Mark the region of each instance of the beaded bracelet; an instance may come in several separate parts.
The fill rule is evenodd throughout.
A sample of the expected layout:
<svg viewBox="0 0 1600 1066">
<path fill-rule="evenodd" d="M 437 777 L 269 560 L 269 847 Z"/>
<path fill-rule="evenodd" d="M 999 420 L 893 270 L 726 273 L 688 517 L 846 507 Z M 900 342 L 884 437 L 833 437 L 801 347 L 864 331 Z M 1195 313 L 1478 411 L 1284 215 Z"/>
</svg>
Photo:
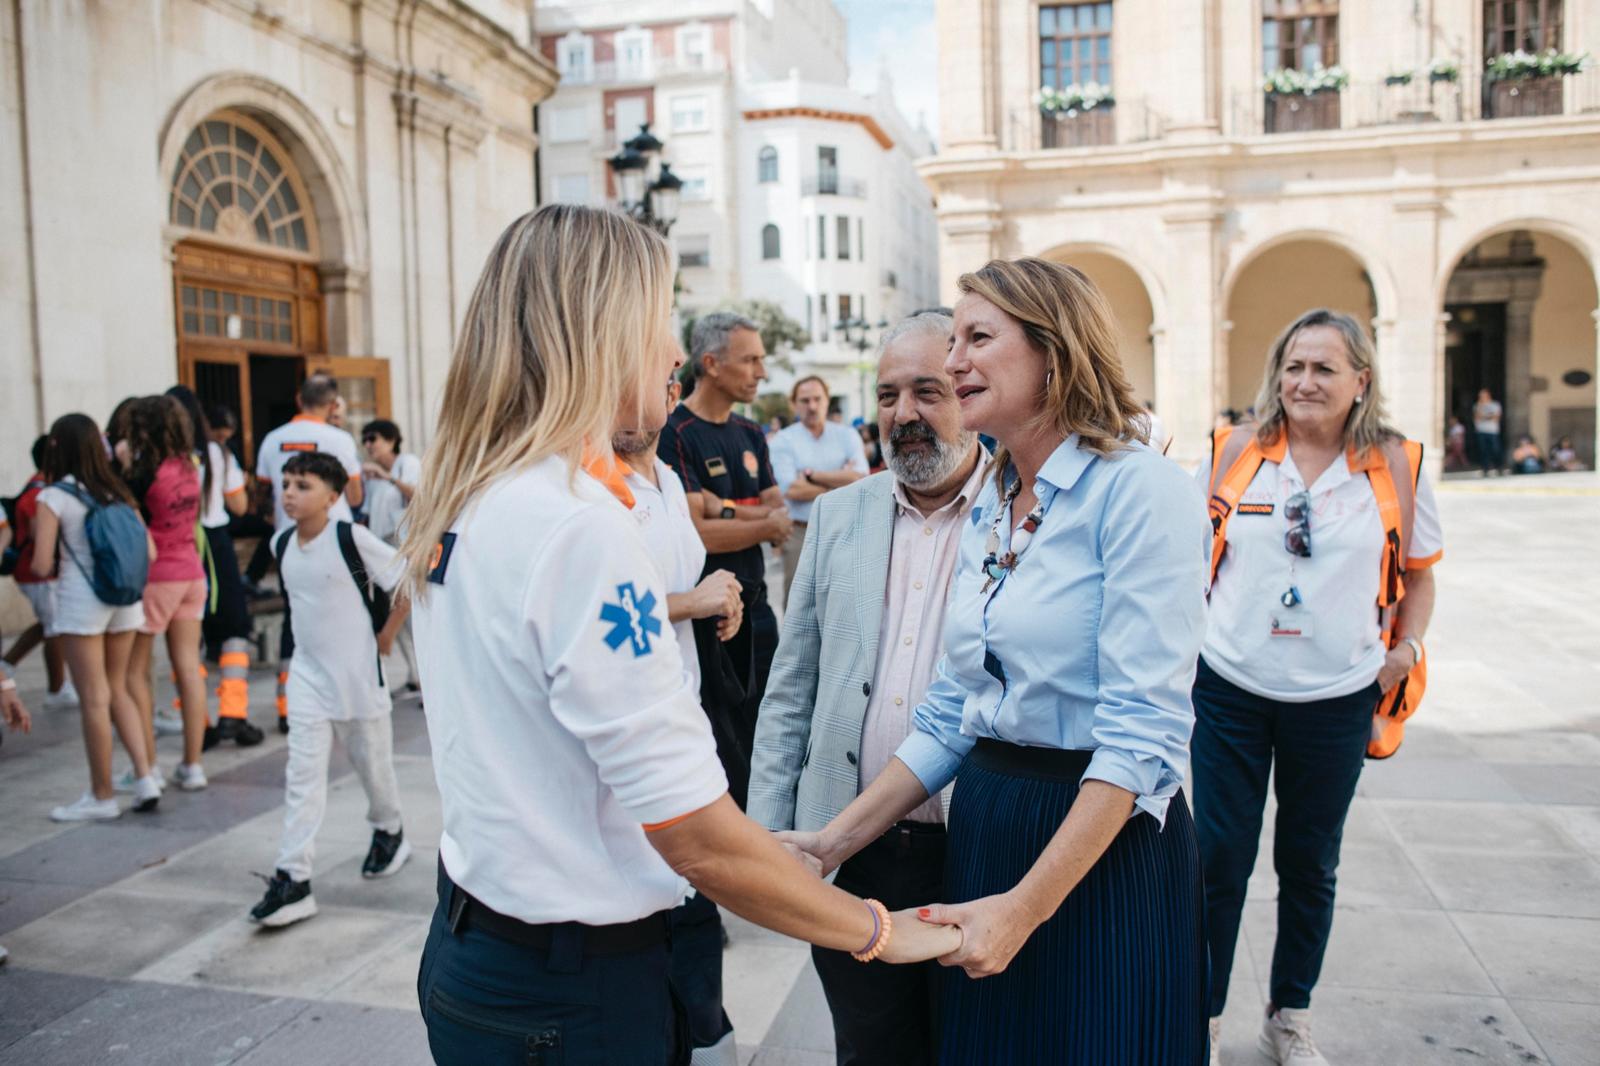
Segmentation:
<svg viewBox="0 0 1600 1066">
<path fill-rule="evenodd" d="M 892 920 L 886 906 L 876 899 L 863 900 L 872 915 L 874 923 L 874 932 L 866 947 L 859 952 L 851 953 L 853 958 L 862 963 L 868 963 L 878 958 L 887 947 L 892 933 Z"/>
</svg>

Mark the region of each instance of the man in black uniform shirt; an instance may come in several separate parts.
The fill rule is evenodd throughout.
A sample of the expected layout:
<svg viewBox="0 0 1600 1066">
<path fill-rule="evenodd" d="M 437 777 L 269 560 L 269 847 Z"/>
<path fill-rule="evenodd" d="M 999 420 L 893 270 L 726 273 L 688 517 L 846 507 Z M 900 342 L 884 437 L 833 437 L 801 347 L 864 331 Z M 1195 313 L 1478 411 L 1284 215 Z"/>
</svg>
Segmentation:
<svg viewBox="0 0 1600 1066">
<path fill-rule="evenodd" d="M 733 404 L 753 402 L 766 375 L 764 346 L 756 322 L 734 313 L 720 312 L 700 317 L 692 331 L 690 361 L 696 384 L 688 398 L 672 413 L 660 437 L 659 454 L 682 478 L 692 516 L 707 550 L 706 573 L 726 568 L 741 581 L 745 619 L 739 632 L 723 645 L 740 692 L 726 691 L 718 650 L 699 639 L 702 662 L 702 701 L 712 718 L 733 798 L 744 807 L 756 718 L 778 641 L 777 621 L 766 599 L 762 543 L 782 547 L 792 525 L 771 468 L 764 434 L 756 423 L 732 412 Z"/>
</svg>

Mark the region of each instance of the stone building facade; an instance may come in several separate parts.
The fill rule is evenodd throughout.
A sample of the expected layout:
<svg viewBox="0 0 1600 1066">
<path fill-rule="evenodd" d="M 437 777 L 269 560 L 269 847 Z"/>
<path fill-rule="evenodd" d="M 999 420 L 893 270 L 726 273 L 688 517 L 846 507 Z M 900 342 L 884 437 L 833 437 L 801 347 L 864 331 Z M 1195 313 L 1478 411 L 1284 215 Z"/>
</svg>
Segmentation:
<svg viewBox="0 0 1600 1066">
<path fill-rule="evenodd" d="M 1327 0 L 1086 0 L 939 0 L 941 151 L 920 169 L 937 194 L 942 282 L 949 297 L 957 276 L 994 256 L 1045 255 L 1079 265 L 1105 289 L 1117 311 L 1129 373 L 1174 434 L 1173 456 L 1198 460 L 1219 410 L 1251 406 L 1271 339 L 1301 311 L 1322 304 L 1353 312 L 1372 324 L 1388 408 L 1398 428 L 1428 444 L 1435 463 L 1450 416 L 1464 417 L 1479 386 L 1505 401 L 1507 434 L 1573 438 L 1586 463 L 1595 459 L 1596 265 L 1600 258 L 1600 71 L 1504 78 L 1516 52 L 1600 53 L 1600 5 L 1593 0 L 1446 0 L 1390 4 Z M 1044 88 L 1069 97 L 1049 113 L 1039 105 Z M 1273 93 L 1268 79 L 1303 90 Z"/>
<path fill-rule="evenodd" d="M 6 372 L 0 395 L 0 471 L 9 492 L 28 474 L 28 444 L 60 414 L 81 410 L 103 422 L 119 399 L 184 382 L 239 414 L 246 460 L 263 433 L 293 414 L 293 390 L 309 369 L 328 368 L 344 381 L 353 419 L 393 416 L 419 447 L 428 436 L 461 314 L 491 242 L 511 219 L 535 205 L 533 106 L 553 91 L 557 71 L 531 47 L 532 5 L 525 0 L 149 0 L 135 3 L 25 1 L 0 7 L 0 321 Z"/>
<path fill-rule="evenodd" d="M 294 414 L 293 392 L 307 372 L 323 368 L 340 377 L 354 429 L 371 417 L 394 417 L 415 449 L 426 446 L 463 307 L 494 239 L 511 219 L 535 206 L 533 106 L 553 91 L 558 73 L 532 46 L 532 5 L 526 0 L 23 0 L 0 8 L 0 332 L 6 339 L 0 388 L 0 492 L 15 493 L 30 471 L 29 445 L 59 415 L 80 410 L 103 424 L 117 401 L 185 382 L 209 402 L 229 405 L 242 422 L 241 453 L 247 464 L 261 435 Z M 10 629 L 27 617 L 8 581 L 0 585 L 0 615 Z"/>
</svg>

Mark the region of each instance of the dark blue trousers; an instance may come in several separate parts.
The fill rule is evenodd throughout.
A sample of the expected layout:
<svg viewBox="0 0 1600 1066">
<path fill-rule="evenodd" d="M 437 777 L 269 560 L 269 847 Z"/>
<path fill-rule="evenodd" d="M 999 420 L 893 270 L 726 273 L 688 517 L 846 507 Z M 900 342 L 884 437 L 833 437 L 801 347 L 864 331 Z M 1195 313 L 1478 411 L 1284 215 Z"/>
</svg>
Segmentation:
<svg viewBox="0 0 1600 1066">
<path fill-rule="evenodd" d="M 1275 1007 L 1306 1008 L 1319 975 L 1333 919 L 1336 875 L 1344 822 L 1359 779 L 1379 691 L 1377 683 L 1344 697 L 1301 703 L 1280 702 L 1254 695 L 1221 678 L 1201 659 L 1193 697 L 1197 721 L 1191 747 L 1195 826 L 1204 873 L 1211 966 L 1210 1016 L 1223 1013 L 1247 884 L 1256 860 L 1269 775 L 1275 767 L 1274 790 L 1278 805 L 1274 834 L 1274 865 L 1279 881 L 1276 943 L 1271 968 L 1270 997 Z"/>
<path fill-rule="evenodd" d="M 555 942 L 547 952 L 509 942 L 467 924 L 459 933 L 449 930 L 446 899 L 441 899 L 434 914 L 419 969 L 418 994 L 434 1061 L 441 1066 L 665 1066 L 674 1059 L 675 1021 L 669 986 L 669 957 L 666 943 L 631 953 L 604 957 L 586 956 L 577 937 Z"/>
<path fill-rule="evenodd" d="M 722 975 L 723 969 L 723 928 L 717 904 L 698 892 L 670 913 L 670 984 L 682 1011 L 690 1048 L 713 1047 L 734 1028 L 723 1009 Z"/>
</svg>

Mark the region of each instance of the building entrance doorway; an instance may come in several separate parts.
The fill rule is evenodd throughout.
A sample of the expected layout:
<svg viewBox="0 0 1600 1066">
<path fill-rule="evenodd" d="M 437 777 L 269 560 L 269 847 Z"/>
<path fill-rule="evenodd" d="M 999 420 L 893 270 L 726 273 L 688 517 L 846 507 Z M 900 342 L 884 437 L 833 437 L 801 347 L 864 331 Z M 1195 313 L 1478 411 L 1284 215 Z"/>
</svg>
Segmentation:
<svg viewBox="0 0 1600 1066">
<path fill-rule="evenodd" d="M 1506 340 L 1507 308 L 1505 303 L 1447 305 L 1451 324 L 1446 340 L 1445 383 L 1446 415 L 1460 419 L 1467 431 L 1467 454 L 1474 464 L 1480 462 L 1473 426 L 1472 410 L 1480 390 L 1487 389 L 1494 398 L 1503 404 L 1506 397 Z"/>
</svg>

